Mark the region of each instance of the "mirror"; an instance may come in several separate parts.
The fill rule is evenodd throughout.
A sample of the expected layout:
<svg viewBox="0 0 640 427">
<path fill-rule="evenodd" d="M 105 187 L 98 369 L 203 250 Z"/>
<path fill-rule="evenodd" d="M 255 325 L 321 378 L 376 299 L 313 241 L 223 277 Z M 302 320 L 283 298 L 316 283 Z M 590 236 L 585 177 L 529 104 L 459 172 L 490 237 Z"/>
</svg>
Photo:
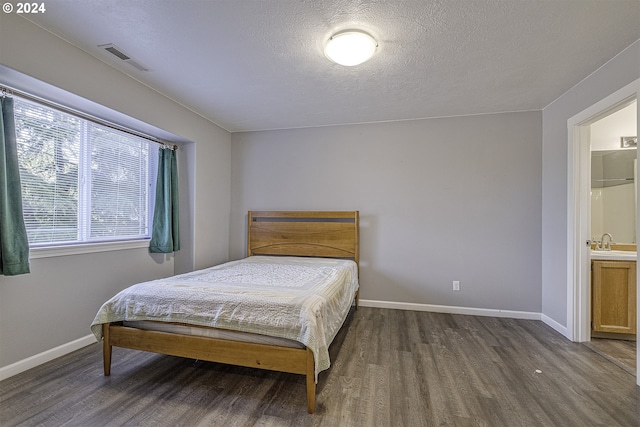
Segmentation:
<svg viewBox="0 0 640 427">
<path fill-rule="evenodd" d="M 614 243 L 635 243 L 636 229 L 635 223 L 636 213 L 636 189 L 635 191 L 637 149 L 620 149 L 614 150 L 591 151 L 591 235 L 594 240 L 599 241 L 604 233 L 611 233 Z"/>
</svg>

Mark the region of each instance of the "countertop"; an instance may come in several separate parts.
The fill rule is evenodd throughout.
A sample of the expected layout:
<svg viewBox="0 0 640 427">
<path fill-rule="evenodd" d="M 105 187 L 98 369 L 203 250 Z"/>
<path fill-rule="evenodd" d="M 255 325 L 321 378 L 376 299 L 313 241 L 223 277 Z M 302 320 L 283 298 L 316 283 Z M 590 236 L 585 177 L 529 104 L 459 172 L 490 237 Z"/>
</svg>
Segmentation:
<svg viewBox="0 0 640 427">
<path fill-rule="evenodd" d="M 609 251 L 597 250 L 591 250 L 591 259 L 596 260 L 628 260 L 635 261 L 637 258 L 637 252 L 633 251 L 629 251 L 613 250 Z"/>
</svg>

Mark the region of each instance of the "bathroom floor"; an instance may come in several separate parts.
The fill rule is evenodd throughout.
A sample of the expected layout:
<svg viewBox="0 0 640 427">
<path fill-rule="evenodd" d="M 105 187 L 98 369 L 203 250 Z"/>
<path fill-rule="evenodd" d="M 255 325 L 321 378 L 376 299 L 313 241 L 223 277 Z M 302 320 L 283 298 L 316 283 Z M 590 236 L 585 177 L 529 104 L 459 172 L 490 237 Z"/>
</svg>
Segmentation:
<svg viewBox="0 0 640 427">
<path fill-rule="evenodd" d="M 583 343 L 592 350 L 618 366 L 622 369 L 634 375 L 636 374 L 636 342 L 634 341 L 614 339 L 592 338 L 590 342 Z"/>
</svg>

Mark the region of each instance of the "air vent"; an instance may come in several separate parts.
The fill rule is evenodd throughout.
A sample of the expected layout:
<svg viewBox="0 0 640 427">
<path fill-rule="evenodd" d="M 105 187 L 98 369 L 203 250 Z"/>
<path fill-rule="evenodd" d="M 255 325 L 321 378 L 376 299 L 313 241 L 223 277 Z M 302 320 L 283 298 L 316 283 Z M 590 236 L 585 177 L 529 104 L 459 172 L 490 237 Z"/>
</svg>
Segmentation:
<svg viewBox="0 0 640 427">
<path fill-rule="evenodd" d="M 137 69 L 141 71 L 149 71 L 149 67 L 146 66 L 139 61 L 132 59 L 129 55 L 125 53 L 118 47 L 113 44 L 105 44 L 97 46 L 101 48 L 125 62 Z"/>
</svg>

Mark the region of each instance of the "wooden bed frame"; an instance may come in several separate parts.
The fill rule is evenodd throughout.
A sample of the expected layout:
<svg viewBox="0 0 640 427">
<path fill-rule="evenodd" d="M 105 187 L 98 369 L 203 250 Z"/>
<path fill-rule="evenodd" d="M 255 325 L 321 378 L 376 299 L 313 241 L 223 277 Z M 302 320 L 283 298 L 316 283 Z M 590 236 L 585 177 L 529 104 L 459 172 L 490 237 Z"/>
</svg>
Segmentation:
<svg viewBox="0 0 640 427">
<path fill-rule="evenodd" d="M 307 409 L 309 413 L 314 413 L 316 388 L 314 356 L 309 348 L 293 348 L 163 332 L 144 330 L 124 326 L 118 322 L 103 325 L 103 351 L 104 375 L 109 377 L 113 346 L 228 364 L 306 375 Z M 248 236 L 247 255 L 279 255 L 346 258 L 352 259 L 359 265 L 359 211 L 310 212 L 294 211 L 248 211 Z M 358 292 L 355 296 L 356 308 L 358 304 Z"/>
</svg>

